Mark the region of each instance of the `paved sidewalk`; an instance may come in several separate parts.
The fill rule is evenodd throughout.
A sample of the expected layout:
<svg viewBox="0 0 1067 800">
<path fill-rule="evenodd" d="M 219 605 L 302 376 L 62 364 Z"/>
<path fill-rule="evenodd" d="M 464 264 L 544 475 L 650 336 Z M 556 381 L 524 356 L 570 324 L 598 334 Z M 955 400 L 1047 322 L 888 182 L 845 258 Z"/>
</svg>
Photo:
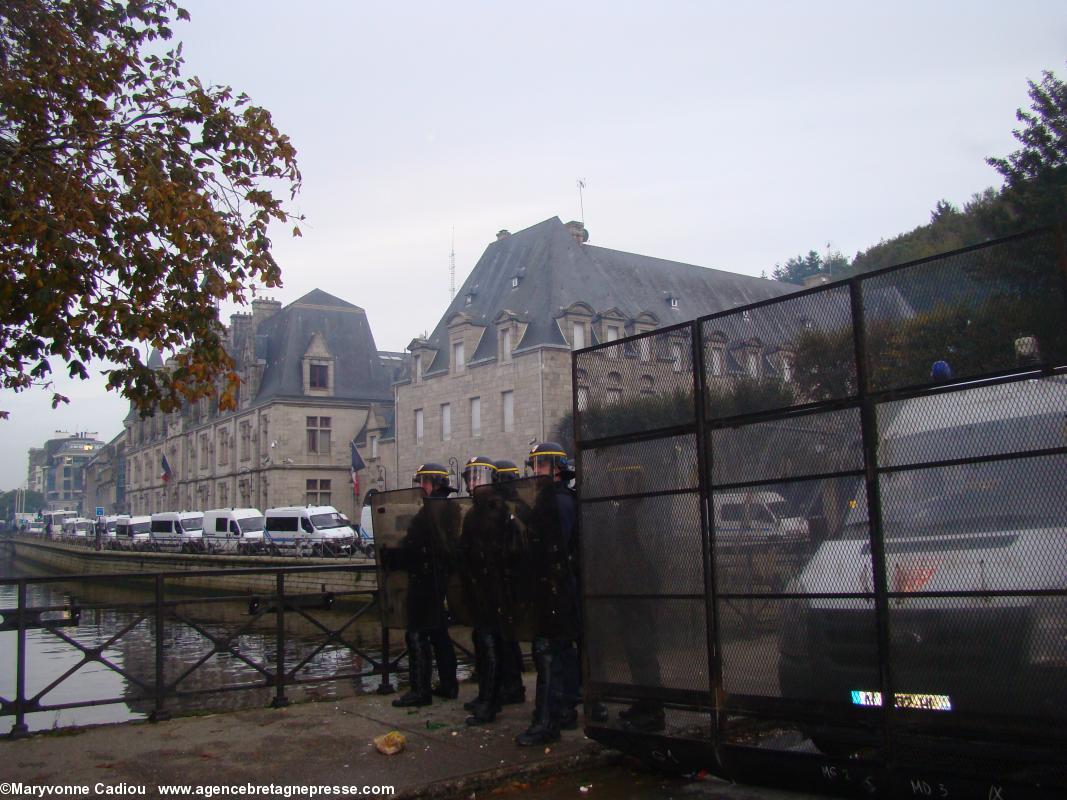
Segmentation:
<svg viewBox="0 0 1067 800">
<path fill-rule="evenodd" d="M 393 786 L 397 797 L 429 797 L 471 792 L 499 781 L 607 763 L 620 757 L 585 738 L 581 731 L 564 732 L 562 741 L 547 747 L 518 747 L 512 739 L 528 725 L 532 704 L 507 706 L 492 726 L 467 727 L 462 702 L 477 693 L 474 684 L 463 683 L 459 701 L 435 700 L 433 705 L 415 710 L 395 709 L 390 705 L 395 696 L 366 695 L 344 699 L 197 717 L 177 718 L 163 723 L 126 723 L 65 732 L 40 734 L 21 740 L 0 740 L 0 775 L 4 781 L 19 781 L 36 786 L 115 784 L 146 786 L 149 797 L 155 795 L 160 784 L 216 785 L 241 784 Z M 375 751 L 373 737 L 395 729 L 407 736 L 407 748 L 399 755 L 385 756 Z M 533 674 L 527 676 L 527 695 L 532 698 Z"/>
</svg>

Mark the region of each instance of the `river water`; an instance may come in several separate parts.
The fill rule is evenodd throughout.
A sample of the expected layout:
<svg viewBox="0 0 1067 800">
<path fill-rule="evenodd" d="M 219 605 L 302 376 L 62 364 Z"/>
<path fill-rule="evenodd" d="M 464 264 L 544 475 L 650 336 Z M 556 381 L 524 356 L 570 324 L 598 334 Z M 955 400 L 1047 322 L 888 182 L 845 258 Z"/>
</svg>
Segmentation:
<svg viewBox="0 0 1067 800">
<path fill-rule="evenodd" d="M 155 629 L 152 611 L 130 607 L 154 602 L 154 592 L 137 586 L 61 580 L 27 585 L 27 608 L 76 605 L 82 608 L 79 624 L 52 631 L 41 628 L 27 630 L 25 695 L 31 699 L 75 666 L 77 671 L 39 697 L 44 706 L 118 698 L 120 703 L 32 713 L 25 718 L 30 730 L 143 719 L 154 709 L 151 692 L 155 684 Z M 231 637 L 253 622 L 246 599 L 211 604 L 193 597 L 168 595 L 166 599 L 180 601 L 176 609 L 185 621 L 172 619 L 164 625 L 165 681 L 179 680 L 179 690 L 214 693 L 166 699 L 166 709 L 174 714 L 266 706 L 275 691 L 264 686 L 264 674 L 231 653 L 217 653 L 183 678 L 214 646 L 206 636 Z M 370 668 L 365 659 L 348 647 L 336 643 L 321 650 L 296 676 L 313 682 L 286 688 L 292 701 L 339 697 L 376 688 L 378 677 L 326 680 L 334 675 L 359 673 Z M 267 613 L 232 641 L 235 648 L 243 657 L 273 673 L 276 653 L 275 616 Z M 326 636 L 314 624 L 294 614 L 287 616 L 286 665 L 291 670 L 316 649 Z M 16 693 L 17 631 L 0 631 L 0 698 L 13 699 Z M 344 641 L 378 659 L 380 647 L 380 629 L 374 611 L 345 629 Z M 347 623 L 358 608 L 349 606 L 329 611 L 308 611 L 309 615 L 335 631 Z M 0 578 L 43 575 L 7 557 L 0 556 Z M 94 660 L 87 661 L 77 647 L 63 640 L 63 634 L 87 648 L 104 647 L 101 654 L 122 673 Z M 0 585 L 0 611 L 18 607 L 16 585 Z M 10 732 L 15 716 L 0 716 L 0 734 Z M 258 686 L 247 690 L 214 692 L 225 687 Z M 62 610 L 48 615 L 57 619 L 68 615 Z M 116 642 L 108 640 L 132 625 Z"/>
</svg>

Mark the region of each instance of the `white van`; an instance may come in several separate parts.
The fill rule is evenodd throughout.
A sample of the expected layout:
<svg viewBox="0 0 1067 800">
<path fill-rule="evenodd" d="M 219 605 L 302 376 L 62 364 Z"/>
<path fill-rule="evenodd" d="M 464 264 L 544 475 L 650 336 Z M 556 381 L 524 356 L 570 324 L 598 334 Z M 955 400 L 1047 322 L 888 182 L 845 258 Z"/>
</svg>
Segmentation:
<svg viewBox="0 0 1067 800">
<path fill-rule="evenodd" d="M 103 518 L 106 529 L 106 535 L 108 540 L 114 540 L 116 537 L 116 531 L 117 525 L 120 520 L 128 519 L 128 515 L 108 515 Z"/>
<path fill-rule="evenodd" d="M 43 529 L 46 534 L 50 534 L 52 538 L 57 538 L 62 535 L 63 524 L 67 519 L 76 517 L 77 515 L 75 511 L 61 510 L 59 511 L 50 511 L 42 513 L 42 517 Z"/>
<path fill-rule="evenodd" d="M 129 549 L 142 548 L 150 542 L 151 516 L 134 516 L 119 519 L 116 524 L 116 542 L 119 547 Z"/>
<path fill-rule="evenodd" d="M 963 391 L 886 403 L 879 408 L 879 467 L 897 468 L 880 477 L 885 586 L 892 596 L 889 615 L 895 698 L 883 700 L 879 688 L 874 600 L 867 599 L 876 584 L 865 487 L 859 481 L 848 501 L 841 532 L 820 545 L 789 589 L 800 597 L 786 605 L 779 641 L 779 683 L 784 696 L 813 698 L 842 705 L 877 706 L 885 704 L 937 713 L 1061 716 L 1067 700 L 1067 609 L 1060 594 L 1067 589 L 1062 557 L 1067 530 L 1067 458 L 1060 451 L 1066 443 L 1067 375 L 1001 384 L 976 385 Z M 850 754 L 858 743 L 869 742 L 859 731 L 825 723 L 812 730 L 812 738 L 823 752 Z M 945 593 L 944 599 L 910 594 Z"/>
<path fill-rule="evenodd" d="M 266 541 L 273 551 L 292 549 L 302 554 L 325 555 L 351 554 L 356 540 L 356 533 L 345 518 L 331 506 L 292 506 L 269 509 L 266 513 Z"/>
<path fill-rule="evenodd" d="M 374 550 L 373 512 L 371 505 L 365 505 L 361 510 L 361 519 L 359 525 L 359 540 L 356 546 L 369 558 L 373 558 Z"/>
<path fill-rule="evenodd" d="M 182 512 L 162 512 L 153 514 L 150 536 L 153 545 L 161 550 L 177 552 L 201 552 L 203 548 L 203 514 L 199 512 L 180 511 Z"/>
<path fill-rule="evenodd" d="M 714 515 L 714 541 L 717 548 L 765 547 L 771 545 L 794 547 L 807 544 L 809 540 L 809 527 L 807 521 L 792 511 L 783 496 L 773 491 L 757 490 L 751 491 L 714 493 L 713 497 Z"/>
<path fill-rule="evenodd" d="M 76 517 L 71 517 L 64 520 L 62 530 L 64 536 L 80 539 L 95 539 L 95 522 L 91 519 Z"/>
<path fill-rule="evenodd" d="M 264 541 L 264 518 L 262 512 L 254 508 L 231 508 L 206 511 L 203 516 L 203 545 L 208 552 L 254 552 L 261 549 Z"/>
</svg>

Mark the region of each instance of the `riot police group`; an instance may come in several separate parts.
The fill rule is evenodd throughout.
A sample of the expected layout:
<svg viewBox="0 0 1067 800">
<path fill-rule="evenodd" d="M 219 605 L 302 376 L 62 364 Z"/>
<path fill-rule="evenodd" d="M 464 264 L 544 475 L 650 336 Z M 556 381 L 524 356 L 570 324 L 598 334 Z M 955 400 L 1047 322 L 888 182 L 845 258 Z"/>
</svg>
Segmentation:
<svg viewBox="0 0 1067 800">
<path fill-rule="evenodd" d="M 471 626 L 478 695 L 465 704 L 468 725 L 491 724 L 504 705 L 525 703 L 521 642 L 530 642 L 537 677 L 531 725 L 515 739 L 520 746 L 544 745 L 560 739 L 560 730 L 577 728 L 581 675 L 577 643 L 580 628 L 577 559 L 577 502 L 569 485 L 574 475 L 570 459 L 559 443 L 545 442 L 532 447 L 526 464 L 532 476 L 521 479 L 515 463 L 476 455 L 468 460 L 462 473 L 468 498 L 448 499 L 457 489 L 450 485 L 448 469 L 437 463 L 422 464 L 413 476 L 414 489 L 380 493 L 373 498 L 384 624 L 404 629 L 410 672 L 409 690 L 392 703 L 400 708 L 430 705 L 435 697 L 458 698 L 457 659 L 448 631 L 449 623 Z M 439 682 L 432 684 L 433 659 Z"/>
</svg>

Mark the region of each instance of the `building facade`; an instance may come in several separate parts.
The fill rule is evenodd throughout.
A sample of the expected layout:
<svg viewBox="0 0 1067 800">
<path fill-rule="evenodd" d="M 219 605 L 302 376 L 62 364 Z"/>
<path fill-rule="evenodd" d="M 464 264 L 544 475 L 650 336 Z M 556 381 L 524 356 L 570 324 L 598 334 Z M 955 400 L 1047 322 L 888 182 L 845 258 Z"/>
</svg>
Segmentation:
<svg viewBox="0 0 1067 800">
<path fill-rule="evenodd" d="M 502 231 L 484 253 L 432 333 L 408 344 L 408 356 L 394 385 L 394 407 L 377 409 L 356 439 L 367 468 L 364 486 L 382 489 L 408 486 L 418 464 L 433 460 L 451 466 L 456 481 L 462 464 L 473 454 L 510 459 L 521 465 L 533 442 L 563 437 L 562 424 L 573 408 L 571 351 L 684 322 L 705 315 L 793 292 L 798 286 L 593 246 L 583 225 L 553 218 L 514 234 Z M 688 344 L 657 336 L 641 340 L 635 350 L 618 356 L 626 367 L 590 382 L 611 401 L 612 380 L 638 380 L 651 392 L 662 392 L 689 359 Z M 578 375 L 578 403 L 589 401 L 588 376 Z M 749 349 L 759 349 L 759 368 L 778 369 L 759 345 L 749 342 Z M 736 348 L 724 341 L 724 353 Z"/>
<path fill-rule="evenodd" d="M 372 407 L 392 400 L 393 361 L 377 352 L 364 310 L 317 289 L 284 308 L 276 301 L 261 299 L 252 302 L 252 314 L 234 314 L 230 319 L 227 344 L 241 382 L 236 410 L 220 410 L 214 398 L 187 405 L 178 412 L 142 417 L 132 410 L 126 420 L 125 471 L 127 507 L 132 514 L 149 514 L 166 510 L 254 507 L 263 510 L 276 506 L 313 504 L 332 505 L 352 518 L 358 508 L 352 482 L 350 441 L 365 427 Z"/>
<path fill-rule="evenodd" d="M 126 497 L 125 462 L 126 431 L 124 430 L 106 444 L 98 449 L 84 467 L 84 488 L 83 509 L 86 515 L 94 514 L 97 508 L 103 508 L 106 515 L 130 513 Z"/>
<path fill-rule="evenodd" d="M 56 437 L 47 441 L 42 448 L 31 448 L 28 454 L 27 487 L 29 491 L 41 492 L 44 496 L 46 510 L 71 510 L 83 512 L 85 466 L 104 443 L 95 438 L 97 434 L 81 432 L 72 434 L 57 432 Z"/>
</svg>

